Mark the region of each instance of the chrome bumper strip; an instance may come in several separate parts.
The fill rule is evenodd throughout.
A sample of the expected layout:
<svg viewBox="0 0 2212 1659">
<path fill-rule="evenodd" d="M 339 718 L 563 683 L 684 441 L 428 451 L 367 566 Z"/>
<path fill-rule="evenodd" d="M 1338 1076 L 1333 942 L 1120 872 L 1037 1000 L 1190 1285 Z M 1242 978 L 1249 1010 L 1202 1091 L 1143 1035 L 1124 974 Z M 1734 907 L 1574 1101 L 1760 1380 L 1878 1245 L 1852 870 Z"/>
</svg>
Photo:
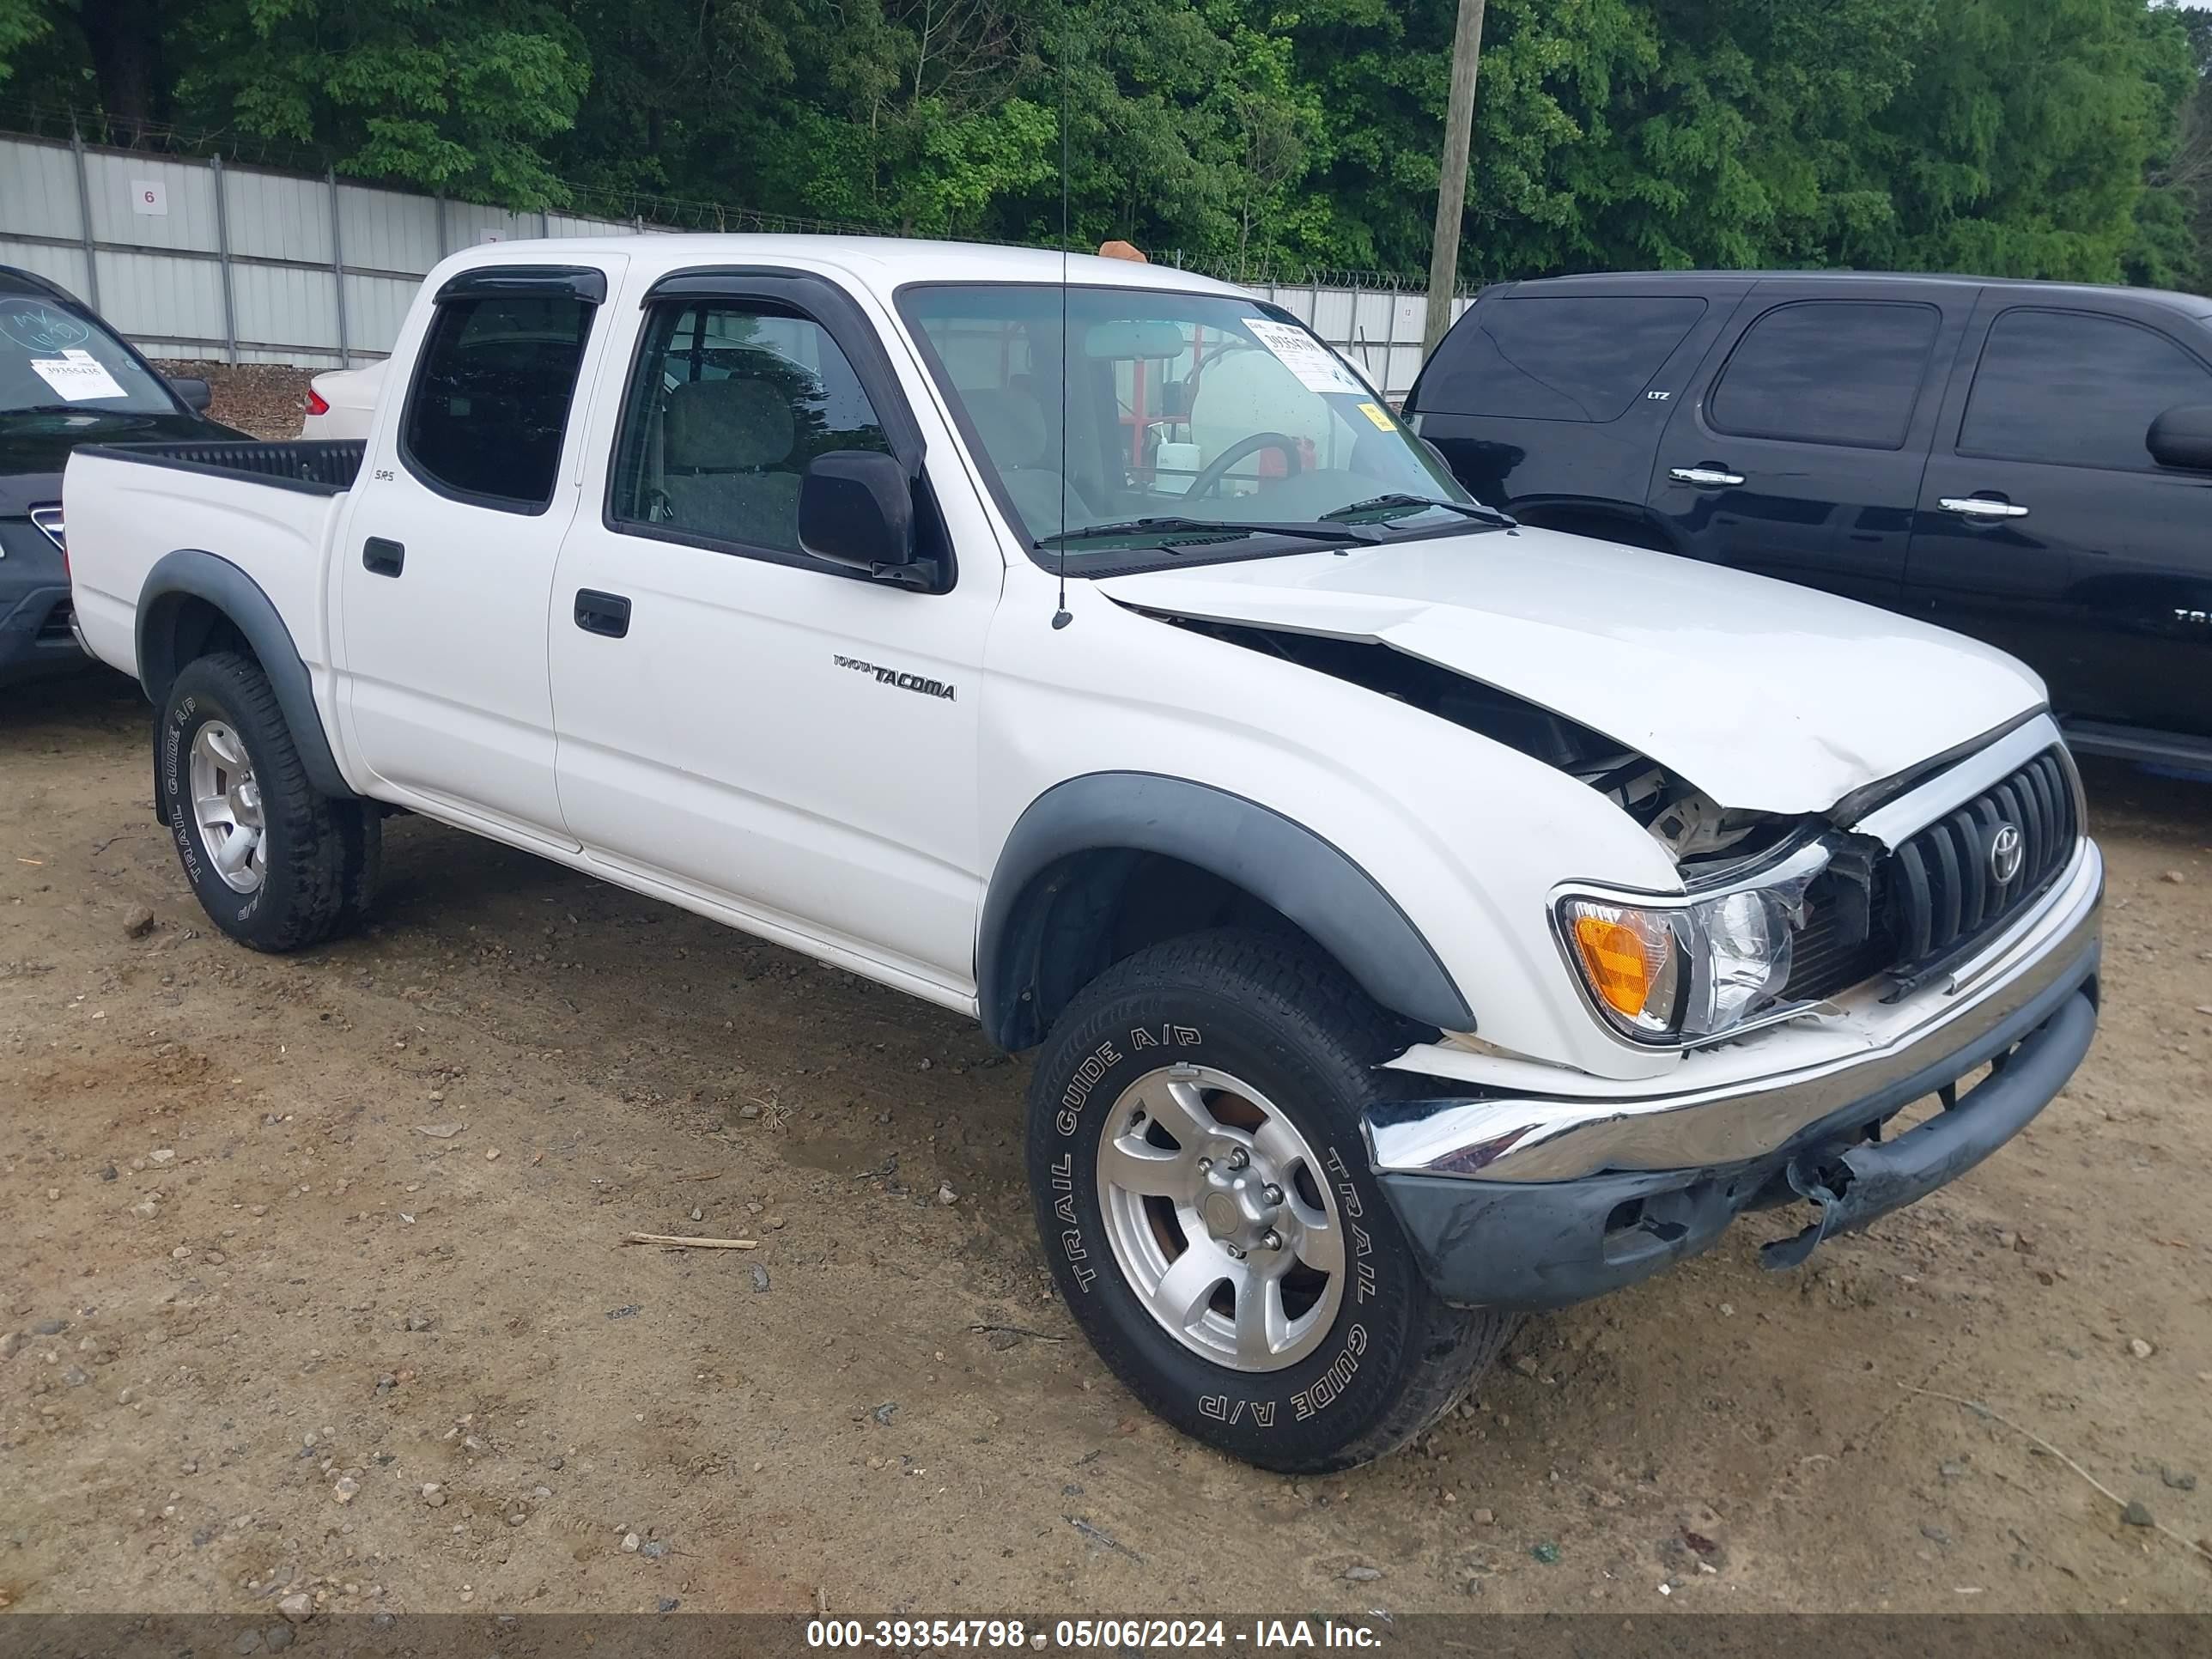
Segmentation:
<svg viewBox="0 0 2212 1659">
<path fill-rule="evenodd" d="M 1447 1101 L 1410 1116 L 1382 1107 L 1366 1124 L 1371 1160 L 1377 1170 L 1460 1176 L 1489 1181 L 1564 1181 L 1606 1171 L 1719 1167 L 1776 1152 L 1807 1128 L 1966 1052 L 2070 975 L 2077 984 L 2093 970 L 2101 912 L 2103 861 L 2094 843 L 2085 839 L 2068 871 L 2041 902 L 1946 981 L 1890 1006 L 1869 994 L 1820 1024 L 1771 1028 L 1740 1046 L 1688 1057 L 1673 1076 L 1674 1089 L 1636 1095 L 1527 1094 Z M 1741 1061 L 1753 1048 L 1772 1052 L 1778 1068 L 1767 1075 L 1741 1076 Z M 1727 1081 L 1699 1085 L 1688 1079 L 1724 1065 Z M 1838 1039 L 1856 1045 L 1836 1052 Z"/>
</svg>

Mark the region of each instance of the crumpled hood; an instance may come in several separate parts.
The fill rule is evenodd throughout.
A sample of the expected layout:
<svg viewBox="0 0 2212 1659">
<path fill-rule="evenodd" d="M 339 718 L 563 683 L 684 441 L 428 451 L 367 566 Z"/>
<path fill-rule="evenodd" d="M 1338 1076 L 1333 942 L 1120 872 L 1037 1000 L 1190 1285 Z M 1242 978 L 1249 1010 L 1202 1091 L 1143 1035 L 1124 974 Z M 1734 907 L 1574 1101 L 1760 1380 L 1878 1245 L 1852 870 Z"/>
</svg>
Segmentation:
<svg viewBox="0 0 2212 1659">
<path fill-rule="evenodd" d="M 1893 777 L 2042 706 L 2045 691 L 2033 671 L 1996 649 L 1868 605 L 1724 568 L 1553 532 L 1527 528 L 1107 577 L 1096 585 L 1111 599 L 1147 611 L 1382 644 L 1519 696 L 1613 738 L 1663 764 L 1729 807 L 1785 814 L 1819 812 L 1864 786 Z"/>
</svg>

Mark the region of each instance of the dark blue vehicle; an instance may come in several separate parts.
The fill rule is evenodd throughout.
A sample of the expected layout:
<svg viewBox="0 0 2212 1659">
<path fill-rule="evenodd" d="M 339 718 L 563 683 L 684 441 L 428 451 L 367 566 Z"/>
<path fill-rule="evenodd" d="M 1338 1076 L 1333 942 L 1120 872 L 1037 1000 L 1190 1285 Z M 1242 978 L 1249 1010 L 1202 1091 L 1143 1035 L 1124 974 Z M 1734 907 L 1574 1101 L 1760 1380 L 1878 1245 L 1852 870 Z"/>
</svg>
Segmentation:
<svg viewBox="0 0 2212 1659">
<path fill-rule="evenodd" d="M 2212 300 L 2160 291 L 1956 277 L 1835 272 L 1597 275 L 1501 284 L 1486 289 L 1425 364 L 1406 410 L 1474 495 L 1528 521 L 1757 571 L 1933 621 L 2004 647 L 2040 672 L 2075 750 L 2200 771 L 2212 769 Z"/>
<path fill-rule="evenodd" d="M 94 314 L 58 285 L 28 272 L 0 265 L 0 686 L 88 665 L 72 631 L 69 580 L 63 547 L 61 476 L 70 450 L 85 443 L 241 439 L 246 436 L 204 416 L 210 390 L 202 380 L 167 380 Z"/>
</svg>

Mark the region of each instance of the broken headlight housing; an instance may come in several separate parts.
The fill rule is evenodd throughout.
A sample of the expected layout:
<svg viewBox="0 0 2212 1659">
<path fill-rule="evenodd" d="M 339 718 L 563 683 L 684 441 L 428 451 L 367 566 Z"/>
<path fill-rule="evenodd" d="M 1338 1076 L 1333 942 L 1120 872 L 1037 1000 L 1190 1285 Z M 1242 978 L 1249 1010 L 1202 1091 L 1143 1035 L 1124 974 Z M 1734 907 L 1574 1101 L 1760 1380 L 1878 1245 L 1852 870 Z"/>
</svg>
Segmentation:
<svg viewBox="0 0 2212 1659">
<path fill-rule="evenodd" d="M 1795 1011 L 1779 1001 L 1793 966 L 1794 936 L 1805 925 L 1805 890 L 1827 866 L 1827 848 L 1812 842 L 1757 872 L 1716 888 L 1670 896 L 1612 893 L 1578 884 L 1563 891 L 1555 902 L 1555 930 L 1568 960 L 1594 1008 L 1617 1032 L 1634 1042 L 1661 1046 L 1691 1046 L 1716 1040 Z"/>
</svg>

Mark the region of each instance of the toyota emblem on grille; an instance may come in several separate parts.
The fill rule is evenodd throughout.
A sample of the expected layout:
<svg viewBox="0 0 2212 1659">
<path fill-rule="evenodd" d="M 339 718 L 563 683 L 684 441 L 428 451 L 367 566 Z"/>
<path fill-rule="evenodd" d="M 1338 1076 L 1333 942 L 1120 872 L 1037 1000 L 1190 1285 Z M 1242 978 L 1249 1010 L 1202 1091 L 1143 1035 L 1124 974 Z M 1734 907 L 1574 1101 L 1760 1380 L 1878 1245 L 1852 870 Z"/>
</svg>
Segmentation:
<svg viewBox="0 0 2212 1659">
<path fill-rule="evenodd" d="M 1998 827 L 1990 842 L 1988 858 L 1991 875 L 2000 886 L 2008 884 L 2019 875 L 2024 860 L 2022 834 L 2015 824 L 2006 823 Z"/>
</svg>

